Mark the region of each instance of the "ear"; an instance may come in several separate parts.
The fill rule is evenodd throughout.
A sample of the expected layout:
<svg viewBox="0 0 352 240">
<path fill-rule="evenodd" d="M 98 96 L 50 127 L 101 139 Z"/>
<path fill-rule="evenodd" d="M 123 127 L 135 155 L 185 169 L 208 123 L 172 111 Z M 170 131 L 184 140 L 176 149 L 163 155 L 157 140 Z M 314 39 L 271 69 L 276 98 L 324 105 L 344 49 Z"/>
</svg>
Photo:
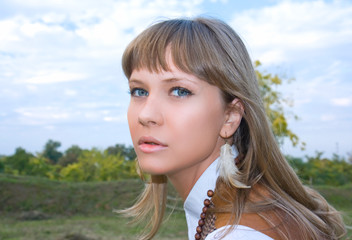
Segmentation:
<svg viewBox="0 0 352 240">
<path fill-rule="evenodd" d="M 242 119 L 243 111 L 244 113 L 244 108 L 242 102 L 237 98 L 236 98 L 229 104 L 228 105 L 225 114 L 225 121 L 222 127 L 220 132 L 220 136 L 225 139 L 231 137 L 235 132 L 239 126 Z"/>
</svg>

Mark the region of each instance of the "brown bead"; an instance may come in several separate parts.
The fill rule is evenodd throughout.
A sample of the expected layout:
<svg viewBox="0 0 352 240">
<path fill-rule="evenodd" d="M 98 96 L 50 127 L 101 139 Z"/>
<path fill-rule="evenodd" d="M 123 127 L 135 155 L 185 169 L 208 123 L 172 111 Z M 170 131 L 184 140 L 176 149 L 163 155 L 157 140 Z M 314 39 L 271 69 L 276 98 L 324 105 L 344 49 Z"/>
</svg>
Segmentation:
<svg viewBox="0 0 352 240">
<path fill-rule="evenodd" d="M 200 216 L 201 219 L 205 219 L 206 217 L 206 213 L 201 213 Z"/>
<path fill-rule="evenodd" d="M 202 232 L 202 228 L 199 226 L 198 225 L 196 229 L 197 233 L 201 233 Z"/>
<path fill-rule="evenodd" d="M 198 233 L 196 233 L 195 236 L 195 240 L 200 240 L 201 239 L 201 235 Z"/>
<path fill-rule="evenodd" d="M 205 199 L 204 201 L 204 205 L 207 207 L 209 207 L 211 203 L 209 199 Z"/>
<path fill-rule="evenodd" d="M 201 218 L 198 222 L 198 224 L 201 228 L 205 223 L 203 219 L 202 219 Z"/>
<path fill-rule="evenodd" d="M 213 197 L 214 193 L 212 190 L 208 190 L 207 195 L 209 197 Z"/>
<path fill-rule="evenodd" d="M 207 212 L 208 208 L 207 207 L 203 207 L 202 212 L 205 213 Z"/>
</svg>

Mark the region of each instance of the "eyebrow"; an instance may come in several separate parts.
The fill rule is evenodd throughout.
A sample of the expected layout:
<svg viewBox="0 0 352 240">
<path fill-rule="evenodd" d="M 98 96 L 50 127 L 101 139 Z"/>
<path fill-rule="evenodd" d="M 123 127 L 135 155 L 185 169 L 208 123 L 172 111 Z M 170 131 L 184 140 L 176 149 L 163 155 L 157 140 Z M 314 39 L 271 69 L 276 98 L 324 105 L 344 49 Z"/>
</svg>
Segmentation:
<svg viewBox="0 0 352 240">
<path fill-rule="evenodd" d="M 139 83 L 143 83 L 143 81 L 138 79 L 132 78 L 133 79 L 128 79 L 129 84 L 130 83 L 132 82 Z"/>
<path fill-rule="evenodd" d="M 198 84 L 196 83 L 192 80 L 187 78 L 181 78 L 173 77 L 171 78 L 162 79 L 162 82 L 165 83 L 165 82 L 167 83 L 178 82 L 184 80 L 191 82 L 193 84 Z M 143 84 L 144 82 L 142 80 L 134 78 L 132 78 L 128 80 L 130 84 L 131 82 L 134 83 L 138 83 Z"/>
<path fill-rule="evenodd" d="M 168 79 L 163 79 L 163 82 L 168 82 L 166 83 L 172 82 L 170 83 L 174 82 L 178 82 L 184 80 L 190 80 L 186 78 L 166 78 Z"/>
</svg>

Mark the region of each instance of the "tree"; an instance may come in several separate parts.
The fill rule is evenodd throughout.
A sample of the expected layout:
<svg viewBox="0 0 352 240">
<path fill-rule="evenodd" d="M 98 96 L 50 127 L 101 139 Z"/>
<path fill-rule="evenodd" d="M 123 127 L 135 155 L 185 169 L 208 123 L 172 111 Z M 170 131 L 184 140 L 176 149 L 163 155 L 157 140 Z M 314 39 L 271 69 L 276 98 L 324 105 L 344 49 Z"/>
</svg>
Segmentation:
<svg viewBox="0 0 352 240">
<path fill-rule="evenodd" d="M 299 177 L 301 178 L 301 176 L 303 173 L 306 166 L 304 165 L 306 165 L 302 158 L 295 157 L 291 156 L 286 156 L 286 158 L 288 162 L 294 170 Z"/>
<path fill-rule="evenodd" d="M 77 145 L 72 145 L 71 147 L 66 150 L 64 155 L 59 159 L 58 164 L 65 167 L 66 166 L 70 164 L 75 163 L 79 160 L 78 159 L 82 152 L 82 149 Z"/>
<path fill-rule="evenodd" d="M 48 159 L 41 156 L 37 156 L 29 159 L 29 163 L 23 174 L 27 175 L 36 176 L 46 177 L 50 177 L 51 172 L 54 170 L 54 166 L 51 164 L 50 163 Z"/>
<path fill-rule="evenodd" d="M 287 118 L 287 114 L 284 110 L 284 103 L 288 106 L 292 106 L 292 102 L 290 99 L 282 97 L 282 94 L 278 91 L 275 88 L 284 83 L 282 82 L 285 81 L 290 82 L 293 79 L 288 79 L 281 77 L 277 74 L 273 75 L 264 71 L 261 72 L 259 69 L 261 65 L 260 61 L 254 61 L 255 69 L 261 94 L 264 104 L 265 110 L 270 121 L 272 125 L 272 130 L 279 144 L 283 144 L 284 139 L 288 138 L 291 142 L 294 147 L 300 144 L 302 149 L 306 148 L 304 142 L 300 142 L 299 137 L 288 128 Z M 294 117 L 296 119 L 298 118 L 295 114 Z"/>
<path fill-rule="evenodd" d="M 60 170 L 60 179 L 70 181 L 106 181 L 138 177 L 138 174 L 136 173 L 134 161 L 126 161 L 126 159 L 119 154 L 110 154 L 106 151 L 103 152 L 94 148 L 90 150 L 83 150 L 82 154 L 79 157 L 78 162 L 69 165 L 65 167 Z"/>
<path fill-rule="evenodd" d="M 0 173 L 4 172 L 5 165 L 4 164 L 5 156 L 0 156 Z"/>
<path fill-rule="evenodd" d="M 62 153 L 57 150 L 61 145 L 61 143 L 57 141 L 49 140 L 48 141 L 45 145 L 43 153 L 43 156 L 50 160 L 53 164 L 56 164 L 61 157 L 62 157 Z"/>
<path fill-rule="evenodd" d="M 126 160 L 133 160 L 136 158 L 136 154 L 133 147 L 130 146 L 126 147 L 125 144 L 116 144 L 115 146 L 111 146 L 106 149 L 109 155 L 110 154 L 115 155 L 119 154 L 124 157 L 125 157 Z"/>
<path fill-rule="evenodd" d="M 332 159 L 330 159 L 323 157 L 323 152 L 316 152 L 316 156 L 306 156 L 307 161 L 304 169 L 303 170 L 302 179 L 309 179 L 310 184 L 320 185 L 324 184 L 325 185 L 331 185 L 335 186 L 342 185 L 352 182 L 352 165 L 347 163 L 344 159 L 339 156 L 335 154 L 333 155 Z"/>
<path fill-rule="evenodd" d="M 13 155 L 6 157 L 5 156 L 4 165 L 4 169 L 5 173 L 18 174 L 25 174 L 26 169 L 29 167 L 29 163 L 31 158 L 34 157 L 31 153 L 27 152 L 26 151 L 26 150 L 20 147 L 18 147 Z"/>
<path fill-rule="evenodd" d="M 352 152 L 347 153 L 348 156 L 347 160 L 351 165 L 352 163 Z"/>
</svg>

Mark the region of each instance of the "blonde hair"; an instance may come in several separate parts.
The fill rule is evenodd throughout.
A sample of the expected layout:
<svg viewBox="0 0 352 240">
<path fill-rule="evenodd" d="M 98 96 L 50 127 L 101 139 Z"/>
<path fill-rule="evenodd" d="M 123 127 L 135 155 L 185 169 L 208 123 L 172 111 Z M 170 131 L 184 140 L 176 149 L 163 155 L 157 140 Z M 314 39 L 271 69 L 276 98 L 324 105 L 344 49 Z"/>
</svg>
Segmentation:
<svg viewBox="0 0 352 240">
<path fill-rule="evenodd" d="M 234 30 L 225 23 L 219 20 L 206 18 L 197 18 L 192 20 L 184 19 L 177 19 L 164 21 L 151 26 L 134 39 L 125 50 L 122 61 L 123 69 L 126 76 L 130 78 L 132 71 L 145 68 L 153 72 L 169 71 L 166 53 L 170 50 L 173 63 L 181 70 L 218 87 L 222 91 L 224 102 L 229 103 L 236 97 L 242 102 L 244 109 L 243 118 L 239 127 L 233 136 L 233 140 L 239 152 L 240 162 L 239 169 L 244 177 L 244 183 L 252 187 L 257 183 L 267 189 L 271 198 L 261 204 L 248 204 L 251 189 L 236 189 L 236 195 L 231 206 L 234 225 L 238 222 L 243 213 L 247 211 L 264 212 L 268 209 L 278 209 L 293 222 L 299 226 L 302 239 L 339 239 L 345 234 L 345 229 L 339 213 L 332 207 L 315 191 L 302 185 L 299 179 L 287 162 L 281 152 L 270 128 L 259 90 L 254 69 L 244 44 Z M 136 204 L 123 212 L 138 220 L 152 216 L 149 226 L 149 231 L 141 239 L 150 239 L 156 234 L 163 218 L 166 202 L 166 181 L 155 181 L 158 177 L 154 176 Z M 285 238 L 290 239 L 290 231 L 285 228 L 280 234 Z M 218 181 L 217 188 L 225 183 Z M 265 220 L 270 222 L 270 218 Z"/>
</svg>

